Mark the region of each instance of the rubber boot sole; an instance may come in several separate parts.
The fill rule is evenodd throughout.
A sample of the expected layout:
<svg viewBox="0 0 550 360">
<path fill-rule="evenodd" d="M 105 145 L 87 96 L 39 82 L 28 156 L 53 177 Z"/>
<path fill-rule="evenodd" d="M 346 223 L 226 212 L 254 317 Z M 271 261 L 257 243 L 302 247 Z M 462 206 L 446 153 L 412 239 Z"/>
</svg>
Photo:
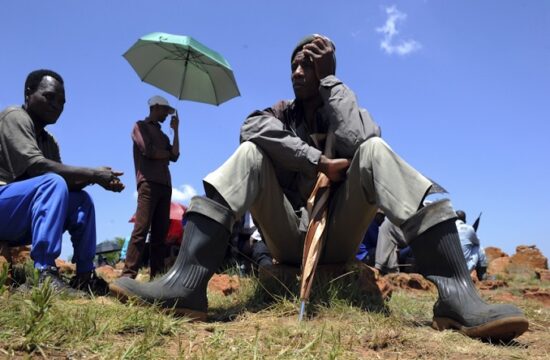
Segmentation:
<svg viewBox="0 0 550 360">
<path fill-rule="evenodd" d="M 432 327 L 437 330 L 455 329 L 467 336 L 474 338 L 486 339 L 492 341 L 497 341 L 508 342 L 524 333 L 528 328 L 528 321 L 525 317 L 519 316 L 514 316 L 492 321 L 482 325 L 473 327 L 467 327 L 452 319 L 441 317 L 433 317 Z"/>
<path fill-rule="evenodd" d="M 205 312 L 195 310 L 186 308 L 162 307 L 162 304 L 159 304 L 162 309 L 169 313 L 173 314 L 177 316 L 185 317 L 189 318 L 193 322 L 207 322 L 207 313 Z M 153 305 L 139 297 L 132 294 L 127 293 L 125 289 L 116 285 L 117 284 L 110 283 L 109 288 L 110 292 L 120 301 L 125 304 L 129 299 L 133 299 L 137 300 L 144 305 Z"/>
</svg>

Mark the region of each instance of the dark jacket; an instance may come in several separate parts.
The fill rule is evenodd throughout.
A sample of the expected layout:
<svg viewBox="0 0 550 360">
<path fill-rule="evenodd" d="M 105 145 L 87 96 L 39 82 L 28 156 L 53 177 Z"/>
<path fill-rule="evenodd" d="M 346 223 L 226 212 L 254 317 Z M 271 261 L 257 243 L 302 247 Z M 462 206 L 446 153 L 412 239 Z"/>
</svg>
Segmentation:
<svg viewBox="0 0 550 360">
<path fill-rule="evenodd" d="M 360 145 L 370 137 L 381 135 L 380 128 L 372 119 L 367 110 L 359 107 L 354 93 L 344 83 L 334 76 L 328 76 L 320 81 L 320 91 L 324 104 L 317 112 L 316 129 L 310 129 L 305 120 L 301 105 L 298 101 L 282 101 L 267 109 L 253 112 L 245 121 L 241 128 L 240 141 L 251 141 L 260 147 L 271 159 L 279 182 L 285 194 L 296 210 L 304 207 L 315 183 L 318 163 L 323 150 L 323 145 L 316 145 L 313 136 L 322 139 L 328 132 L 334 136 L 333 157 L 351 159 Z"/>
</svg>

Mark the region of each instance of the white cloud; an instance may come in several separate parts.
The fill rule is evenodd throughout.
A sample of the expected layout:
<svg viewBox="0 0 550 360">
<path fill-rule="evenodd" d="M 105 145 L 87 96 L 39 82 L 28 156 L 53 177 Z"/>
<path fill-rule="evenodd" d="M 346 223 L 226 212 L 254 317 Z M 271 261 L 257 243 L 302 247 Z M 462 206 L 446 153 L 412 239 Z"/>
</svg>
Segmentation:
<svg viewBox="0 0 550 360">
<path fill-rule="evenodd" d="M 192 197 L 197 195 L 197 192 L 191 185 L 185 184 L 183 185 L 182 185 L 177 188 L 173 187 L 172 190 L 172 201 L 182 202 L 187 204 Z"/>
<path fill-rule="evenodd" d="M 398 22 L 402 22 L 406 20 L 407 16 L 406 14 L 398 10 L 395 5 L 385 8 L 387 19 L 384 25 L 375 29 L 378 32 L 383 34 L 383 37 L 380 43 L 380 47 L 388 54 L 406 55 L 420 49 L 421 48 L 421 44 L 414 40 L 400 40 L 395 37 L 399 34 L 397 27 Z"/>
<path fill-rule="evenodd" d="M 197 192 L 191 185 L 185 184 L 178 187 L 173 187 L 172 190 L 172 195 L 171 200 L 173 201 L 187 204 L 192 197 L 197 195 Z M 133 195 L 136 200 L 138 197 L 138 192 L 134 191 Z"/>
</svg>

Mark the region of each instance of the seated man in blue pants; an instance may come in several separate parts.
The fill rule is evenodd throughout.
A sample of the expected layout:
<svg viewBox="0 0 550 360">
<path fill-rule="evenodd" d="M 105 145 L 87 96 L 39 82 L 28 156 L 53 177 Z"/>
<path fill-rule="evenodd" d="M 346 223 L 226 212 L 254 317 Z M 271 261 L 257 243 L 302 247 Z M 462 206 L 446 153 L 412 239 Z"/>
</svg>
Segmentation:
<svg viewBox="0 0 550 360">
<path fill-rule="evenodd" d="M 58 145 L 53 136 L 46 131 L 45 127 L 56 123 L 63 110 L 65 101 L 64 82 L 60 75 L 50 70 L 38 70 L 30 73 L 26 79 L 24 93 L 25 99 L 23 107 L 8 107 L 0 113 L 0 241 L 15 245 L 31 243 L 31 257 L 40 273 L 39 282 L 43 282 L 47 278 L 51 278 L 51 283 L 56 290 L 71 292 L 73 288 L 88 290 L 98 283 L 93 264 L 96 245 L 95 212 L 91 197 L 82 188 L 95 183 L 110 191 L 119 192 L 125 188 L 118 178 L 123 173 L 112 170 L 108 167 L 92 168 L 70 166 L 62 164 Z M 77 274 L 68 286 L 60 277 L 54 261 L 61 253 L 62 232 L 69 231 L 73 243 Z"/>
</svg>

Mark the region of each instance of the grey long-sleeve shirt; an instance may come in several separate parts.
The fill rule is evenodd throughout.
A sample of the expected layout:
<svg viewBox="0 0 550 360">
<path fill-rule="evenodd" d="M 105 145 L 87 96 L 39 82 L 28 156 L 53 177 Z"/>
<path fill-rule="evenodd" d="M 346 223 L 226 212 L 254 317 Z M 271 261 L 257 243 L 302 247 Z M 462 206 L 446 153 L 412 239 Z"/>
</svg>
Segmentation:
<svg viewBox="0 0 550 360">
<path fill-rule="evenodd" d="M 316 129 L 310 129 L 306 123 L 301 105 L 298 101 L 280 101 L 272 107 L 261 111 L 255 111 L 247 118 L 241 128 L 240 141 L 251 141 L 260 147 L 271 159 L 279 182 L 285 194 L 296 210 L 304 207 L 315 183 L 318 163 L 323 150 L 324 144 L 317 146 L 312 138 L 314 134 L 326 135 L 328 133 L 334 134 L 333 152 L 335 158 L 352 158 L 361 143 L 373 136 L 381 136 L 380 128 L 372 119 L 367 110 L 359 107 L 354 93 L 339 79 L 331 75 L 322 79 L 320 83 L 320 93 L 323 99 L 323 106 L 316 112 Z"/>
</svg>

